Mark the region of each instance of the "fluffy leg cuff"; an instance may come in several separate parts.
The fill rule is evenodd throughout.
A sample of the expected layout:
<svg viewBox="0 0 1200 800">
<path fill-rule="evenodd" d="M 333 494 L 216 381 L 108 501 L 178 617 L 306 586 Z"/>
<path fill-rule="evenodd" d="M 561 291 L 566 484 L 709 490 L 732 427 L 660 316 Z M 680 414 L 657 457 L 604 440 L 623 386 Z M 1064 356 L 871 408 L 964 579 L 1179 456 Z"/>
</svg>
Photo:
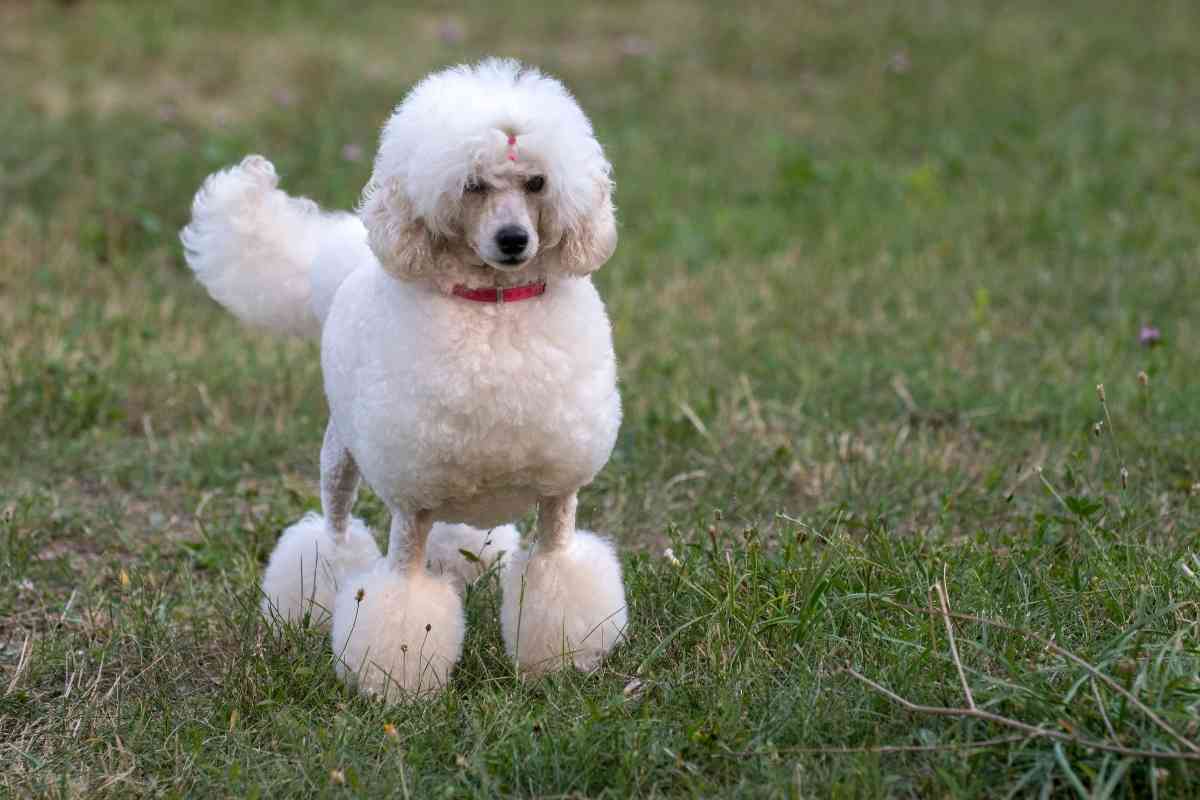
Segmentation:
<svg viewBox="0 0 1200 800">
<path fill-rule="evenodd" d="M 432 528 L 426 550 L 426 559 L 431 573 L 446 576 L 460 592 L 466 585 L 475 581 L 501 558 L 511 558 L 519 548 L 519 534 L 514 525 L 504 525 L 488 530 L 476 528 L 463 524 L 436 523 Z M 471 554 L 465 557 L 464 552 Z"/>
<path fill-rule="evenodd" d="M 316 514 L 308 514 L 300 521 L 286 529 L 276 545 L 263 575 L 261 609 L 265 619 L 298 622 L 308 613 L 317 625 L 327 626 L 333 613 L 335 598 L 339 588 L 355 573 L 364 570 L 381 555 L 371 532 L 360 519 L 351 519 L 348 538 L 345 542 L 337 543 L 324 518 Z"/>
<path fill-rule="evenodd" d="M 627 623 L 627 612 L 620 564 L 612 544 L 591 532 L 577 531 L 565 547 L 546 552 L 519 550 L 507 561 L 502 577 L 501 624 L 508 654 L 527 672 L 539 674 L 573 663 L 577 668 L 585 670 L 595 667 L 609 651 L 623 640 Z"/>
<path fill-rule="evenodd" d="M 465 623 L 462 601 L 449 581 L 430 574 L 422 566 L 406 572 L 397 571 L 381 558 L 367 571 L 346 582 L 336 597 L 331 639 L 338 676 L 364 694 L 395 701 L 437 692 L 444 686 L 461 655 Z"/>
</svg>

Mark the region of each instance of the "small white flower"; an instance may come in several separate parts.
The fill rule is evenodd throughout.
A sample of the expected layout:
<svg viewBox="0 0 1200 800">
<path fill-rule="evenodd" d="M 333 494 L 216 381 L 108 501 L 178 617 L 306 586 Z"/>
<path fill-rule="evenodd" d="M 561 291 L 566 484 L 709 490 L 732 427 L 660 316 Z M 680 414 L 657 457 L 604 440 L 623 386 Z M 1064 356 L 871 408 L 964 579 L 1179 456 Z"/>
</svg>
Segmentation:
<svg viewBox="0 0 1200 800">
<path fill-rule="evenodd" d="M 678 558 L 675 555 L 672 548 L 668 547 L 663 552 L 664 557 L 673 567 L 679 567 L 682 565 Z"/>
</svg>

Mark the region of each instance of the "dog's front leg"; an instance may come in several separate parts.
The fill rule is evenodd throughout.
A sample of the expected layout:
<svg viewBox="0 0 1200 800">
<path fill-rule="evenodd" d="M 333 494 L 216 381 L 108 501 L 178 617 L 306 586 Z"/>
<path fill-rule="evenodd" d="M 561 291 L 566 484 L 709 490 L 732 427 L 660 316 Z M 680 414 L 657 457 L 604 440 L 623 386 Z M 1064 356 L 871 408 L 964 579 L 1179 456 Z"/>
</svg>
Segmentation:
<svg viewBox="0 0 1200 800">
<path fill-rule="evenodd" d="M 403 573 L 423 570 L 425 566 L 425 555 L 426 545 L 433 522 L 432 513 L 426 509 L 413 514 L 393 509 L 387 555 L 387 562 L 395 571 Z"/>
<path fill-rule="evenodd" d="M 573 492 L 567 495 L 543 498 L 539 506 L 538 521 L 538 551 L 543 553 L 567 548 L 575 534 L 577 506 L 577 493 Z"/>
<path fill-rule="evenodd" d="M 539 539 L 532 549 L 520 551 L 510 559 L 502 576 L 502 629 L 509 654 L 525 671 L 536 674 L 573 664 L 580 669 L 592 669 L 625 635 L 627 615 L 620 565 L 611 542 L 590 532 L 576 530 L 577 495 L 573 493 L 541 500 L 538 519 Z"/>
</svg>

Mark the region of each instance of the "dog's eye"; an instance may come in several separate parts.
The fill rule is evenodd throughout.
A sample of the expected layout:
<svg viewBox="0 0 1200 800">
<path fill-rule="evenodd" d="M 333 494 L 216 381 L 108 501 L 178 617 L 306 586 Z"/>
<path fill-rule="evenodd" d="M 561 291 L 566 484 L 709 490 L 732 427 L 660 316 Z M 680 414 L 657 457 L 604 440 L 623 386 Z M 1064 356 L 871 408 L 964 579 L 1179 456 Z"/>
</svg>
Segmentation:
<svg viewBox="0 0 1200 800">
<path fill-rule="evenodd" d="M 467 193 L 479 194 L 486 192 L 488 187 L 487 184 L 477 180 L 469 180 L 463 189 Z"/>
<path fill-rule="evenodd" d="M 532 193 L 538 193 L 544 188 L 545 180 L 543 176 L 538 175 L 530 178 L 526 181 L 525 186 L 526 190 Z"/>
</svg>

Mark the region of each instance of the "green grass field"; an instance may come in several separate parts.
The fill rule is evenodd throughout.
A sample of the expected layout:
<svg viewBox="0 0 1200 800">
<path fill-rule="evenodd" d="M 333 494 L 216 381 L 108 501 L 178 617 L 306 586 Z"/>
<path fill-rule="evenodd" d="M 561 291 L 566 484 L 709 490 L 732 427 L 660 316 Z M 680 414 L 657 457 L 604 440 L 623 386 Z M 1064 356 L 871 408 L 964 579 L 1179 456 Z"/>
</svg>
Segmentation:
<svg viewBox="0 0 1200 800">
<path fill-rule="evenodd" d="M 1200 390 L 1196 387 L 1200 278 L 1200 5 L 1182 0 L 1137 4 L 1113 0 L 913 2 L 559 4 L 506 2 L 412 12 L 388 2 L 357 9 L 327 0 L 289 4 L 14 1 L 0 4 L 0 796 L 791 797 L 1200 797 Z M 273 158 L 289 191 L 350 208 L 367 176 L 379 126 L 413 81 L 436 67 L 493 53 L 520 57 L 563 77 L 592 117 L 615 168 L 622 243 L 597 280 L 613 318 L 627 415 L 613 460 L 581 498 L 581 523 L 618 538 L 626 567 L 632 639 L 597 672 L 522 681 L 503 655 L 494 575 L 469 588 L 466 653 L 447 691 L 431 702 L 385 708 L 358 698 L 335 679 L 327 639 L 303 626 L 273 633 L 257 619 L 257 577 L 280 529 L 317 506 L 317 460 L 325 413 L 315 344 L 248 332 L 192 282 L 176 237 L 201 178 L 253 151 Z M 904 708 L 887 691 L 918 705 L 971 709 L 965 717 Z M 369 492 L 358 509 L 379 530 L 385 509 Z M 939 614 L 938 583 L 961 615 L 950 629 Z"/>
</svg>

